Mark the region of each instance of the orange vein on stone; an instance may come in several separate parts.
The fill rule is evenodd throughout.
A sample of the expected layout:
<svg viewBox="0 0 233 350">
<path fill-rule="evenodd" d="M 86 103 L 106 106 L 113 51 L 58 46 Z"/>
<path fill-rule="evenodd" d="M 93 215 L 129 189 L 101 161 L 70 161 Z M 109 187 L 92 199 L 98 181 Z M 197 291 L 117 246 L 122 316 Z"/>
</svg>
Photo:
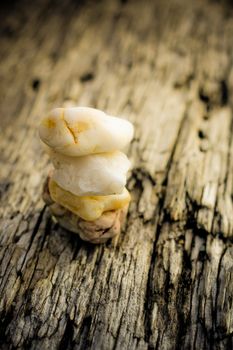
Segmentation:
<svg viewBox="0 0 233 350">
<path fill-rule="evenodd" d="M 77 137 L 76 136 L 74 132 L 71 127 L 70 127 L 68 123 L 65 119 L 64 115 L 64 111 L 63 110 L 61 117 L 65 124 L 65 125 L 69 131 L 73 138 L 74 142 L 74 143 L 78 143 Z"/>
<path fill-rule="evenodd" d="M 49 129 L 54 128 L 55 128 L 56 124 L 55 121 L 49 118 L 48 119 L 44 119 L 42 122 L 43 125 Z"/>
</svg>

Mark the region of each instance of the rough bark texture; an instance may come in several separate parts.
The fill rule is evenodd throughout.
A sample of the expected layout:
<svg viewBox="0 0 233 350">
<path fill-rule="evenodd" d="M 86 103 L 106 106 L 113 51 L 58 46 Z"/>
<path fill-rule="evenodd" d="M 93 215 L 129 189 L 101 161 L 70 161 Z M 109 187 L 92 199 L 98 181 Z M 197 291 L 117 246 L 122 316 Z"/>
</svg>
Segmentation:
<svg viewBox="0 0 233 350">
<path fill-rule="evenodd" d="M 83 1 L 77 2 L 38 0 L 15 2 L 10 12 L 7 8 L 1 10 L 1 40 L 0 93 L 1 109 L 0 164 L 1 227 L 0 244 L 0 340 L 2 349 L 25 348 L 40 349 L 233 349 L 233 141 L 232 94 L 233 84 L 233 12 L 230 2 L 172 0 L 168 1 Z M 48 210 L 41 199 L 42 187 L 49 170 L 49 162 L 39 143 L 37 132 L 39 117 L 53 107 L 63 105 L 87 105 L 103 109 L 113 115 L 123 115 L 133 122 L 137 132 L 128 153 L 135 165 L 128 182 L 133 198 L 124 230 L 118 238 L 104 245 L 95 246 L 85 243 L 52 222 Z"/>
</svg>

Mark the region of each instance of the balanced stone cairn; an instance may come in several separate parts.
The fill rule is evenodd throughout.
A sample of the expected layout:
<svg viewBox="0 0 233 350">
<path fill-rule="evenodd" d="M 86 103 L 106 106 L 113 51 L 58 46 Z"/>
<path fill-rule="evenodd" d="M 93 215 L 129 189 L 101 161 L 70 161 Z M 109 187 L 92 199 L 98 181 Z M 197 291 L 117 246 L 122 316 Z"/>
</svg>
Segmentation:
<svg viewBox="0 0 233 350">
<path fill-rule="evenodd" d="M 130 122 L 121 118 L 110 116 L 99 110 L 86 107 L 74 107 L 70 108 L 57 108 L 51 111 L 49 115 L 42 119 L 39 129 L 39 134 L 53 163 L 53 170 L 46 180 L 43 195 L 44 200 L 49 207 L 54 218 L 65 228 L 79 235 L 84 240 L 94 243 L 102 243 L 113 237 L 119 233 L 126 216 L 130 199 L 130 195 L 126 188 L 127 173 L 130 168 L 131 163 L 125 154 L 121 152 L 132 140 L 134 131 L 133 126 Z"/>
</svg>

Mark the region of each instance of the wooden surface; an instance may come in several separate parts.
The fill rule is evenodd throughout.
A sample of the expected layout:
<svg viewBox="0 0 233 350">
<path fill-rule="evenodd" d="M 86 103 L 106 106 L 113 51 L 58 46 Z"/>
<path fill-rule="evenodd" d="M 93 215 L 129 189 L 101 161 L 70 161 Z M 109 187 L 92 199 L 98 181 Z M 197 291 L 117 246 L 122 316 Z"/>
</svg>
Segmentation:
<svg viewBox="0 0 233 350">
<path fill-rule="evenodd" d="M 1 11 L 1 33 L 0 98 L 1 106 L 0 165 L 1 225 L 0 244 L 0 341 L 3 349 L 233 349 L 233 319 L 233 141 L 232 95 L 233 83 L 233 12 L 230 1 L 188 1 L 183 0 L 159 1 L 83 1 L 77 2 L 39 0 L 14 2 L 10 9 L 6 5 Z M 128 182 L 133 198 L 125 229 L 117 240 L 98 246 L 89 245 L 54 224 L 41 198 L 42 185 L 49 168 L 49 162 L 40 145 L 37 133 L 39 118 L 54 106 L 87 105 L 105 110 L 113 115 L 123 115 L 135 124 L 136 134 L 128 153 L 135 165 Z"/>
</svg>

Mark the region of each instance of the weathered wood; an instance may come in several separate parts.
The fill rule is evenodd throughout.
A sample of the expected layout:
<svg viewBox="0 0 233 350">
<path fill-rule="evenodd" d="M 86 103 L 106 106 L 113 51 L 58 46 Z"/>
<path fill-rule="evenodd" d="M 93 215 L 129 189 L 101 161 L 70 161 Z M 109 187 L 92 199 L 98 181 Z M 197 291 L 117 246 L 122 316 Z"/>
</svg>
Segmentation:
<svg viewBox="0 0 233 350">
<path fill-rule="evenodd" d="M 1 11 L 1 38 L 0 95 L 1 103 L 0 174 L 1 216 L 0 255 L 0 334 L 1 348 L 66 349 L 233 349 L 233 247 L 233 141 L 232 95 L 233 83 L 232 57 L 233 41 L 233 12 L 229 2 L 171 0 L 167 1 L 144 1 L 58 2 L 38 0 L 34 2 L 15 2 L 11 11 L 6 8 Z M 54 224 L 41 198 L 42 187 L 49 168 L 49 162 L 40 145 L 37 135 L 38 118 L 53 107 L 64 105 L 87 105 L 103 109 L 114 115 L 124 115 L 136 125 L 136 136 L 128 152 L 135 165 L 128 182 L 133 198 L 125 228 L 118 239 L 101 246 L 91 246 Z"/>
</svg>

